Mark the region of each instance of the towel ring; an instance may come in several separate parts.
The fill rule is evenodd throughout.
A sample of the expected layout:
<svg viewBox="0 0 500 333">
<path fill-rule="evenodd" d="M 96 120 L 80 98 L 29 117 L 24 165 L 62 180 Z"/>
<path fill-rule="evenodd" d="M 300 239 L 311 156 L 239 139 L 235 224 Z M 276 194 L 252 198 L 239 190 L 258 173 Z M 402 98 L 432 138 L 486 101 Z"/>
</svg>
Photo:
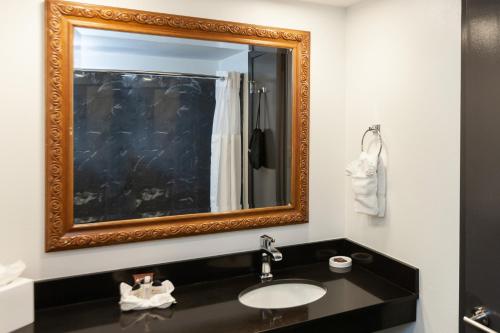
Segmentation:
<svg viewBox="0 0 500 333">
<path fill-rule="evenodd" d="M 370 126 L 364 133 L 362 137 L 361 144 L 361 151 L 364 152 L 364 140 L 367 133 L 372 132 L 373 132 L 378 135 L 380 148 L 379 149 L 378 154 L 379 158 L 383 147 L 383 143 L 381 134 L 380 129 L 380 125 L 372 125 L 374 126 Z"/>
</svg>

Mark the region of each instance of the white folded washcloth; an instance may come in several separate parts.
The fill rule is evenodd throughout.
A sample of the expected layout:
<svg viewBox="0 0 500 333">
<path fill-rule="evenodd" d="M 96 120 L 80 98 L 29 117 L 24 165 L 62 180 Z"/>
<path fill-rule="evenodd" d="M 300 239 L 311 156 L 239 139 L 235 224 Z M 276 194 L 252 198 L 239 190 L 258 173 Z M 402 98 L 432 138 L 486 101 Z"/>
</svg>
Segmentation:
<svg viewBox="0 0 500 333">
<path fill-rule="evenodd" d="M 131 286 L 125 283 L 121 283 L 120 288 L 121 298 L 119 303 L 122 311 L 139 310 L 154 308 L 158 308 L 163 309 L 167 308 L 176 302 L 175 298 L 170 295 L 174 290 L 174 285 L 168 280 L 164 280 L 162 284 L 160 292 L 156 293 L 148 298 L 143 298 L 136 295 L 134 293 Z"/>
<path fill-rule="evenodd" d="M 386 190 L 386 178 L 385 167 L 381 158 L 376 154 L 361 152 L 360 156 L 349 164 L 346 169 L 346 174 L 351 177 L 352 187 L 354 194 L 354 208 L 355 212 L 361 213 L 372 216 L 385 217 L 385 210 L 386 202 L 385 198 Z"/>
<path fill-rule="evenodd" d="M 26 266 L 23 261 L 16 261 L 16 262 L 10 265 L 5 266 L 0 264 L 0 286 L 4 286 L 18 278 L 22 273 L 25 270 Z"/>
</svg>

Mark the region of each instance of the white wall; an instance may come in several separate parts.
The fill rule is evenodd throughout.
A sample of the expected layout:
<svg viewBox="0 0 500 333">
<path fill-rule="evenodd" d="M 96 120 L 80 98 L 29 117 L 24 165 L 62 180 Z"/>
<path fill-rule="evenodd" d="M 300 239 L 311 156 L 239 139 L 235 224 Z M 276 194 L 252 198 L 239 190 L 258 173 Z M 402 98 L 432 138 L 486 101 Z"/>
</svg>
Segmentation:
<svg viewBox="0 0 500 333">
<path fill-rule="evenodd" d="M 79 52 L 74 52 L 75 56 L 80 57 L 81 61 L 73 63 L 75 68 L 94 69 L 107 69 L 126 70 L 149 71 L 171 72 L 190 73 L 209 75 L 214 75 L 219 67 L 219 61 L 215 60 L 211 61 L 207 60 L 157 56 L 141 54 L 107 51 L 89 50 Z"/>
<path fill-rule="evenodd" d="M 43 249 L 44 227 L 44 179 L 43 4 L 41 0 L 6 0 L 4 4 L 4 19 L 0 21 L 3 45 L 9 45 L 0 54 L 0 63 L 4 64 L 0 78 L 1 103 L 0 134 L 1 167 L 0 178 L 0 227 L 0 262 L 10 262 L 20 258 L 28 264 L 27 276 L 39 279 L 85 273 L 252 249 L 256 248 L 258 236 L 264 232 L 274 235 L 280 245 L 341 237 L 345 236 L 421 268 L 421 296 L 417 323 L 396 329 L 390 332 L 440 333 L 458 331 L 459 131 L 460 103 L 460 0 L 367 0 L 345 11 L 325 6 L 278 0 L 143 0 L 84 0 L 101 4 L 308 30 L 312 31 L 311 87 L 310 223 L 305 225 L 217 234 L 46 254 Z M 374 220 L 354 214 L 348 180 L 344 176 L 344 164 L 358 155 L 360 134 L 371 123 L 381 123 L 386 147 L 388 168 L 388 210 L 386 218 Z"/>
<path fill-rule="evenodd" d="M 221 70 L 226 71 L 237 71 L 241 73 L 248 73 L 248 52 L 242 52 L 221 60 L 189 59 L 188 58 L 168 57 L 129 53 L 122 53 L 106 51 L 92 50 L 74 53 L 75 60 L 74 65 L 75 68 L 93 69 L 105 69 L 128 70 L 190 73 L 208 75 L 216 75 L 217 71 Z"/>
<path fill-rule="evenodd" d="M 240 73 L 248 73 L 248 52 L 241 52 L 229 57 L 219 61 L 218 68 L 218 70 L 225 71 L 236 71 Z"/>
<path fill-rule="evenodd" d="M 88 32 L 80 33 L 89 29 L 75 29 L 74 38 L 73 63 L 74 68 L 93 69 L 107 69 L 190 73 L 208 75 L 216 75 L 217 70 L 236 71 L 243 73 L 248 73 L 248 46 L 244 45 L 196 40 L 178 39 L 176 44 L 171 40 L 175 38 L 146 35 L 133 36 L 137 34 L 114 32 L 106 32 L 101 35 L 93 31 L 89 34 Z M 230 48 L 239 52 L 232 55 L 224 54 L 214 54 L 215 48 L 220 47 L 219 51 Z M 150 41 L 150 45 L 144 44 L 145 41 Z M 133 43 L 133 47 L 128 46 Z M 94 30 L 99 32 L 103 30 Z"/>
<path fill-rule="evenodd" d="M 3 66 L 0 78 L 1 104 L 0 139 L 1 162 L 0 183 L 0 211 L 2 215 L 0 222 L 0 262 L 6 263 L 22 258 L 28 265 L 27 276 L 41 279 L 191 258 L 254 249 L 258 246 L 258 236 L 265 232 L 277 237 L 277 246 L 296 243 L 335 238 L 344 236 L 345 187 L 343 169 L 345 158 L 344 69 L 344 10 L 313 4 L 300 5 L 294 2 L 256 0 L 147 0 L 141 1 L 129 0 L 83 1 L 109 5 L 275 26 L 312 31 L 311 88 L 310 224 L 304 225 L 199 236 L 44 254 L 44 53 L 43 4 L 41 0 L 8 0 L 3 2 L 4 19 L 0 21 L 2 45 L 8 45 L 0 53 L 0 62 Z"/>
<path fill-rule="evenodd" d="M 460 67 L 460 37 L 461 33 L 460 0 L 369 0 L 348 9 L 346 33 L 347 89 L 346 105 L 347 159 L 352 161 L 359 152 L 360 136 L 369 125 L 380 122 L 387 152 L 388 190 L 388 210 L 386 219 L 371 219 L 353 213 L 352 196 L 349 182 L 346 200 L 346 233 L 347 237 L 421 268 L 421 294 L 417 323 L 390 331 L 433 333 L 458 332 L 459 228 Z"/>
</svg>

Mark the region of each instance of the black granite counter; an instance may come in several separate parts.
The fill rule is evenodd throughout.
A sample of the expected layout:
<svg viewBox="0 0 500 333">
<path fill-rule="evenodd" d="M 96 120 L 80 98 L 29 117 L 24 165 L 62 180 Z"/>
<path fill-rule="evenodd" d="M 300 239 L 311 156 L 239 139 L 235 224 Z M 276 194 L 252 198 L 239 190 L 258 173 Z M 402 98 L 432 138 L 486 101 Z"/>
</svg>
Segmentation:
<svg viewBox="0 0 500 333">
<path fill-rule="evenodd" d="M 192 260 L 176 264 L 194 274 L 198 274 L 198 281 L 193 276 L 188 284 L 176 283 L 176 274 L 169 278 L 177 285 L 173 295 L 179 302 L 168 309 L 126 312 L 121 312 L 118 305 L 118 295 L 64 305 L 61 300 L 75 300 L 79 294 L 66 288 L 76 282 L 70 279 L 81 279 L 91 283 L 95 282 L 96 275 L 42 282 L 36 287 L 38 308 L 35 323 L 22 329 L 17 332 L 183 332 L 321 332 L 370 332 L 410 322 L 415 320 L 418 294 L 418 270 L 346 240 L 331 241 L 281 248 L 285 259 L 299 264 L 276 264 L 273 270 L 275 279 L 302 278 L 322 282 L 327 289 L 327 294 L 315 302 L 299 307 L 275 310 L 260 310 L 247 307 L 239 303 L 238 295 L 242 290 L 260 282 L 254 265 L 256 253 L 250 252 L 211 258 Z M 354 264 L 351 272 L 341 274 L 330 271 L 326 258 L 335 252 L 341 255 L 350 254 L 354 259 Z M 67 298 L 44 299 L 52 292 L 57 292 L 55 286 L 60 286 L 59 293 L 68 290 Z M 156 275 L 165 276 L 165 268 L 173 269 L 173 263 L 156 268 Z M 99 273 L 103 282 L 108 275 L 119 281 L 117 272 Z M 230 267 L 240 276 L 229 277 Z M 245 268 L 253 270 L 247 274 L 241 274 Z M 198 261 L 198 272 L 191 265 Z M 153 267 L 132 269 L 147 271 Z M 81 297 L 87 287 L 80 288 Z M 386 271 L 378 271 L 385 266 Z"/>
</svg>

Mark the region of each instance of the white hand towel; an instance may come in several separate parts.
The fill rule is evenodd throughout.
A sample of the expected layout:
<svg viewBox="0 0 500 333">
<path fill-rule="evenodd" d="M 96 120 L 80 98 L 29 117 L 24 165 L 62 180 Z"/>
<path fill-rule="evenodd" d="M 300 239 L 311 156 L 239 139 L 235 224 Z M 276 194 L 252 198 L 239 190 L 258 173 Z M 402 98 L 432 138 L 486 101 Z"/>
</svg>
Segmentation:
<svg viewBox="0 0 500 333">
<path fill-rule="evenodd" d="M 370 154 L 363 151 L 359 157 L 348 165 L 346 169 L 347 175 L 351 177 L 352 187 L 354 194 L 354 209 L 356 212 L 372 216 L 384 217 L 385 213 L 385 169 L 382 161 L 377 154 Z"/>
<path fill-rule="evenodd" d="M 386 210 L 386 171 L 384 163 L 381 156 L 378 158 L 377 177 L 377 194 L 378 208 L 378 212 L 377 217 L 384 217 Z"/>
<path fill-rule="evenodd" d="M 25 270 L 26 266 L 23 261 L 18 261 L 10 265 L 4 266 L 5 265 L 0 265 L 0 286 L 6 285 L 7 284 L 13 281 L 21 275 L 24 270 Z"/>
</svg>

